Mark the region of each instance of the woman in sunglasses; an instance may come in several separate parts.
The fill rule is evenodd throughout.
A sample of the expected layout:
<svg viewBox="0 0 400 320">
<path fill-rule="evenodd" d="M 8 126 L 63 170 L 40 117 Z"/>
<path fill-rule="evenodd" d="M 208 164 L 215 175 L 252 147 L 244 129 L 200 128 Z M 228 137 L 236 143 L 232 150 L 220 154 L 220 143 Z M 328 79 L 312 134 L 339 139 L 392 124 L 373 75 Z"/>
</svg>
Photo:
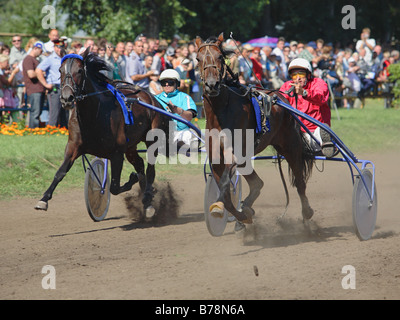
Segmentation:
<svg viewBox="0 0 400 320">
<path fill-rule="evenodd" d="M 180 116 L 186 120 L 190 121 L 197 116 L 197 107 L 191 96 L 177 89 L 180 85 L 180 75 L 175 69 L 166 69 L 161 74 L 159 79 L 162 87 L 163 92 L 155 96 L 165 109 Z M 192 143 L 197 141 L 197 138 L 190 132 L 190 128 L 188 126 L 181 122 L 174 120 L 176 123 L 176 130 L 174 133 L 174 142 L 178 142 L 178 148 L 185 144 L 190 147 Z"/>
<path fill-rule="evenodd" d="M 295 58 L 289 65 L 288 71 L 291 79 L 285 83 L 280 89 L 281 92 L 293 91 L 294 94 L 284 94 L 290 104 L 306 114 L 329 126 L 331 125 L 331 112 L 328 104 L 329 94 L 329 90 L 327 84 L 320 78 L 313 77 L 310 63 L 306 60 L 302 58 Z M 320 143 L 319 145 L 306 134 L 308 140 L 312 149 L 317 153 L 322 152 L 328 158 L 335 155 L 336 149 L 331 141 L 329 133 L 312 123 L 304 119 L 300 118 L 305 125 Z"/>
</svg>

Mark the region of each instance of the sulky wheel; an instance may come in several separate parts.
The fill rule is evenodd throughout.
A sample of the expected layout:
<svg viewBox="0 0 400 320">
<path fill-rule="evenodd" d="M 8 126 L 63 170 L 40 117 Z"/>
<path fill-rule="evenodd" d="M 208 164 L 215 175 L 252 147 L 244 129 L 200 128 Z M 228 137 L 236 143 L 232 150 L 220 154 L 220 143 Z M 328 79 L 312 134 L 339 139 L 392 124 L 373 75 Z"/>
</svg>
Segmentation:
<svg viewBox="0 0 400 320">
<path fill-rule="evenodd" d="M 106 181 L 104 189 L 102 189 L 102 185 L 104 178 L 104 171 L 107 170 L 104 160 L 99 158 L 95 158 L 91 163 L 91 167 L 88 167 L 86 171 L 85 178 L 84 192 L 86 205 L 89 215 L 93 220 L 97 222 L 103 220 L 107 214 L 110 202 L 110 181 L 109 176 L 107 171 L 106 174 Z"/>
<path fill-rule="evenodd" d="M 365 185 L 360 176 L 356 178 L 353 189 L 353 224 L 355 228 L 356 233 L 360 240 L 367 240 L 371 237 L 374 230 L 377 216 L 377 195 L 375 182 L 373 186 L 374 190 L 374 197 L 372 202 L 370 201 L 370 197 L 367 192 L 366 185 L 371 196 L 372 192 L 372 183 L 373 177 L 371 172 L 367 169 L 362 169 L 361 174 L 365 181 Z"/>
</svg>

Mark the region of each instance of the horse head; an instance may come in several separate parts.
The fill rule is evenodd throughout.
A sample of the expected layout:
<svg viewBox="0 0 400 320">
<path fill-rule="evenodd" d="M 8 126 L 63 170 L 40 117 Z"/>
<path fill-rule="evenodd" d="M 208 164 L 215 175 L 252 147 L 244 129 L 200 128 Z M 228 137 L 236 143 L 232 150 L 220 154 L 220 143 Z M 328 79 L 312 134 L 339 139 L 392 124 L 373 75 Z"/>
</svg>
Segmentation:
<svg viewBox="0 0 400 320">
<path fill-rule="evenodd" d="M 226 70 L 224 60 L 225 57 L 221 46 L 224 40 L 223 33 L 221 33 L 217 39 L 209 39 L 204 42 L 200 37 L 196 37 L 196 44 L 198 48 L 197 57 L 200 74 L 202 80 L 204 85 L 204 92 L 210 96 L 219 96 L 220 86 L 224 78 Z"/>
<path fill-rule="evenodd" d="M 86 76 L 85 71 L 84 61 L 90 50 L 89 46 L 81 56 L 77 54 L 69 54 L 64 56 L 61 61 L 60 73 L 61 85 L 61 93 L 60 97 L 61 103 L 63 108 L 68 110 L 73 108 L 78 96 L 79 96 L 84 86 Z"/>
</svg>

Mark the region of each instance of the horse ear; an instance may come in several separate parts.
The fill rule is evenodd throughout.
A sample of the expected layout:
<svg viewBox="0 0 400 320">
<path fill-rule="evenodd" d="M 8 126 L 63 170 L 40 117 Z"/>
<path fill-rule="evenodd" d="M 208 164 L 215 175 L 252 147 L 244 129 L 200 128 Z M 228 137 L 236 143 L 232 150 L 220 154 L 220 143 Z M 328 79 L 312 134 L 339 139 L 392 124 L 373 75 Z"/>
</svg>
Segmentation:
<svg viewBox="0 0 400 320">
<path fill-rule="evenodd" d="M 202 43 L 204 42 L 201 37 L 197 36 L 195 42 L 198 48 L 199 48 Z"/>
<path fill-rule="evenodd" d="M 218 40 L 219 41 L 221 42 L 219 43 L 223 43 L 224 39 L 224 37 L 223 32 L 219 35 Z"/>
<path fill-rule="evenodd" d="M 88 55 L 91 50 L 91 46 L 87 47 L 86 49 L 82 54 L 82 56 L 84 60 L 86 59 Z"/>
<path fill-rule="evenodd" d="M 60 57 L 63 58 L 66 54 L 66 50 L 63 48 L 61 48 L 60 53 Z"/>
</svg>

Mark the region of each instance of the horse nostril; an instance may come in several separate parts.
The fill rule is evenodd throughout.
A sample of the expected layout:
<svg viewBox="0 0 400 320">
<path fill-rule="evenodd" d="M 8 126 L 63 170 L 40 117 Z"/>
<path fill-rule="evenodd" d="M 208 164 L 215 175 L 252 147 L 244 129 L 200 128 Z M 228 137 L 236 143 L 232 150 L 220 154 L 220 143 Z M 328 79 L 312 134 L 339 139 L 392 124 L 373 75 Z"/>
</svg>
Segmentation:
<svg viewBox="0 0 400 320">
<path fill-rule="evenodd" d="M 73 102 L 74 98 L 73 95 L 70 95 L 67 100 L 67 102 Z"/>
</svg>

